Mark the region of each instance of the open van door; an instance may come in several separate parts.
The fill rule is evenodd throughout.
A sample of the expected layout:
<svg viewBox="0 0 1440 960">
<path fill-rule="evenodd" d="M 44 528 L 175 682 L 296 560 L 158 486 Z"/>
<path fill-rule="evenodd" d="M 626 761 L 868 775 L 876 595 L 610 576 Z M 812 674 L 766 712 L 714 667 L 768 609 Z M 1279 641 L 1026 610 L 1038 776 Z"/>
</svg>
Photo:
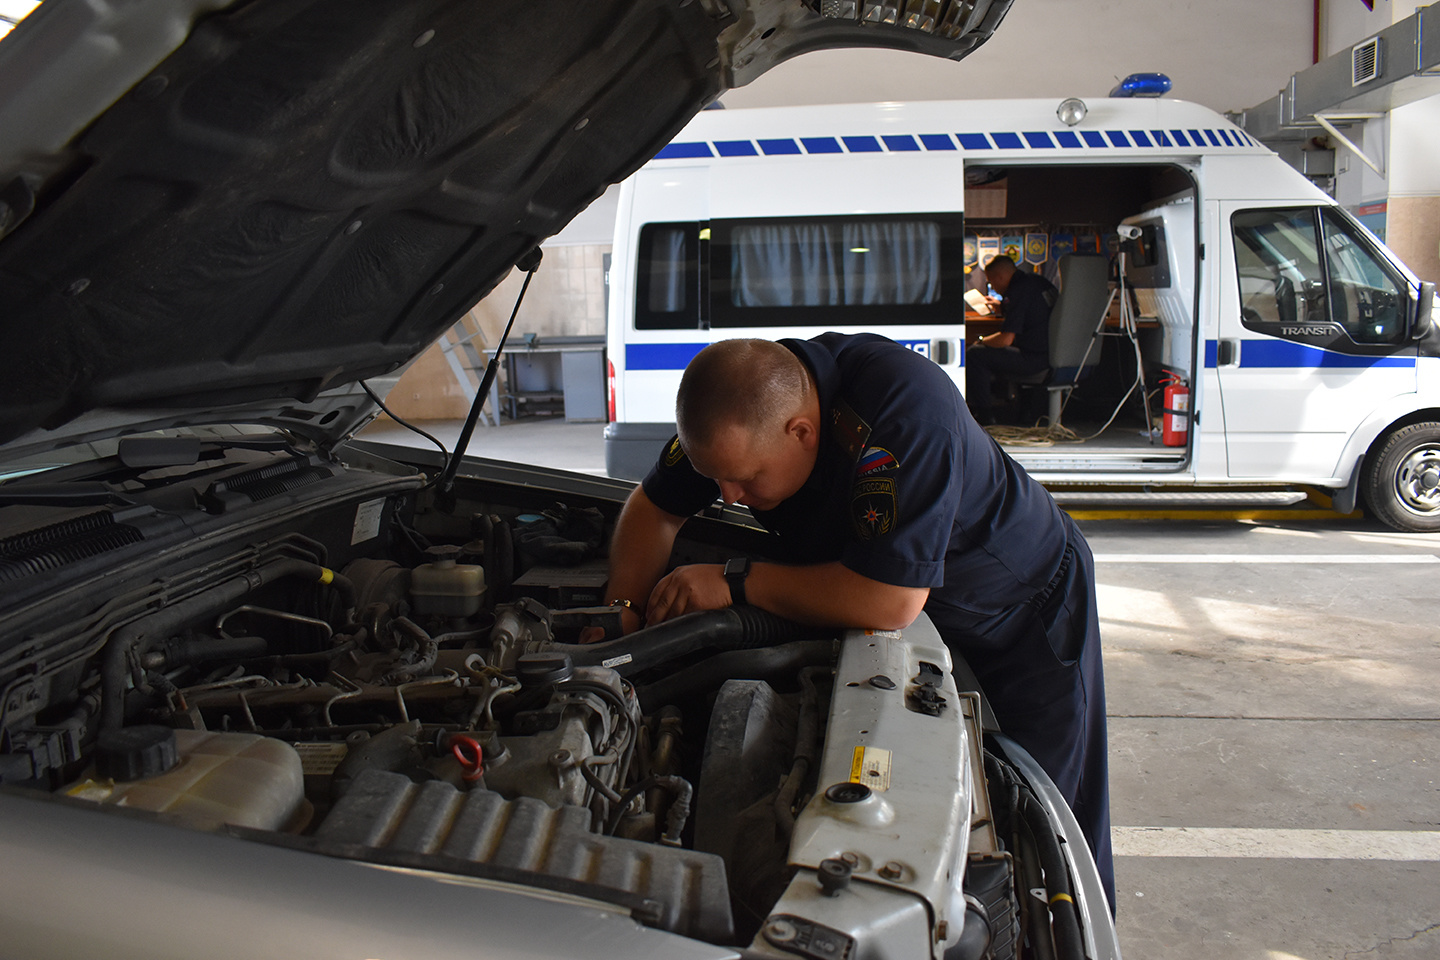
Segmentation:
<svg viewBox="0 0 1440 960">
<path fill-rule="evenodd" d="M 1305 205 L 1267 206 L 1253 201 L 1212 202 L 1214 234 L 1220 241 L 1218 339 L 1207 347 L 1207 362 L 1216 364 L 1223 400 L 1229 470 L 1231 478 L 1287 476 L 1322 481 L 1347 474 L 1352 466 L 1338 463 L 1346 442 L 1368 415 L 1387 401 L 1417 391 L 1417 349 L 1410 335 L 1411 282 L 1385 257 L 1365 232 L 1333 206 Z"/>
</svg>

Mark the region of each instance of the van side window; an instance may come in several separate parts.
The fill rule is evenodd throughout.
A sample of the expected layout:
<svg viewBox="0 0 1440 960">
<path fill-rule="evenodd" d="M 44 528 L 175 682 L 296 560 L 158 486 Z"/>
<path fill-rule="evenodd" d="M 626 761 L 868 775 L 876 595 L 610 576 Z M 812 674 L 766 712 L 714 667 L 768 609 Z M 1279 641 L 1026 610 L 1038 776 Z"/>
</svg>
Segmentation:
<svg viewBox="0 0 1440 960">
<path fill-rule="evenodd" d="M 698 302 L 699 226 L 694 223 L 651 223 L 641 228 L 639 243 L 637 305 L 635 324 L 637 329 L 697 329 L 700 325 Z"/>
<path fill-rule="evenodd" d="M 963 315 L 963 232 L 961 219 L 953 215 L 894 216 L 712 221 L 710 251 L 712 327 L 796 325 L 879 325 L 924 322 L 960 322 Z"/>
<path fill-rule="evenodd" d="M 1243 326 L 1256 332 L 1341 351 L 1352 346 L 1396 344 L 1404 333 L 1404 288 L 1393 271 L 1342 217 L 1330 210 L 1310 207 L 1239 211 L 1232 216 Z"/>
</svg>

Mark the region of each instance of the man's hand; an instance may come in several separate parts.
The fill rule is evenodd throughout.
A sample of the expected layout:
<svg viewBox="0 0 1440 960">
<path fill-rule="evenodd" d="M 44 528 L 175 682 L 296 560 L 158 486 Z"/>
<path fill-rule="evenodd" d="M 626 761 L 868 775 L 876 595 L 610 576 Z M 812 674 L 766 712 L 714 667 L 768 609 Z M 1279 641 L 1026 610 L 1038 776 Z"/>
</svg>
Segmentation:
<svg viewBox="0 0 1440 960">
<path fill-rule="evenodd" d="M 660 580 L 651 594 L 646 613 L 646 623 L 655 624 L 694 611 L 718 609 L 732 605 L 730 586 L 724 577 L 724 566 L 717 564 L 696 564 L 679 567 Z"/>
</svg>

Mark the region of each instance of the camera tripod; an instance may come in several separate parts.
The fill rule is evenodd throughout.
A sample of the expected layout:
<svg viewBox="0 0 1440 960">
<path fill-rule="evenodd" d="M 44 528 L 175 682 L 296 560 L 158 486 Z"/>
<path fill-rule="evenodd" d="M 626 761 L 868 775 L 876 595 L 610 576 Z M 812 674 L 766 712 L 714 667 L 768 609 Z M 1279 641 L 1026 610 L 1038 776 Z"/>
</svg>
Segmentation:
<svg viewBox="0 0 1440 960">
<path fill-rule="evenodd" d="M 1127 247 L 1131 240 L 1122 240 L 1117 256 L 1117 278 L 1098 320 L 1090 342 L 1087 346 L 1078 368 L 1083 372 L 1091 351 L 1102 336 L 1127 337 L 1134 351 L 1136 364 L 1135 378 L 1100 432 L 1111 424 L 1133 392 L 1139 388 L 1144 410 L 1147 438 L 1152 446 L 1155 442 L 1155 432 L 1151 416 L 1149 397 L 1144 388 L 1144 366 L 1138 339 L 1138 329 L 1135 315 L 1125 284 Z M 1107 322 L 1112 305 L 1119 296 L 1119 327 L 1114 331 L 1107 329 Z"/>
</svg>

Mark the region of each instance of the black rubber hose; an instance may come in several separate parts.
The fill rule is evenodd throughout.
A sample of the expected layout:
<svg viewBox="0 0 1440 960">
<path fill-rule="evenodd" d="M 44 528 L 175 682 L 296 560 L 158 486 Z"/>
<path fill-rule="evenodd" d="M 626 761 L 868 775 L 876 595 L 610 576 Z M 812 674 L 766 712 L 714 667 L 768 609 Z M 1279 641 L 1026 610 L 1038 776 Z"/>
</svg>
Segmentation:
<svg viewBox="0 0 1440 960">
<path fill-rule="evenodd" d="M 683 703 L 704 691 L 714 689 L 727 680 L 740 679 L 774 681 L 791 677 L 805 667 L 832 665 L 836 658 L 836 643 L 832 640 L 795 641 L 761 649 L 723 652 L 637 689 L 643 713 L 649 714 L 665 705 Z"/>
<path fill-rule="evenodd" d="M 1077 907 L 1075 902 L 1068 868 L 1059 841 L 1045 809 L 1030 791 L 1021 789 L 1019 799 L 1020 811 L 1034 838 L 1044 874 L 1044 882 L 1053 925 L 1057 960 L 1084 960 L 1085 954 Z"/>
<path fill-rule="evenodd" d="M 692 654 L 708 650 L 717 653 L 766 647 L 797 640 L 816 639 L 834 635 L 834 629 L 803 626 L 747 604 L 691 613 L 610 641 L 586 645 L 554 644 L 550 649 L 569 654 L 576 665 L 602 665 L 609 661 L 622 676 L 629 676 Z M 615 659 L 629 657 L 627 662 L 614 663 Z"/>
<path fill-rule="evenodd" d="M 254 659 L 266 656 L 268 652 L 268 643 L 263 637 L 253 636 L 217 637 L 200 640 L 178 639 L 165 644 L 162 649 L 160 662 L 154 665 L 149 662 L 150 654 L 146 654 L 144 660 L 147 667 L 157 666 L 172 667 L 210 662 Z"/>
</svg>

